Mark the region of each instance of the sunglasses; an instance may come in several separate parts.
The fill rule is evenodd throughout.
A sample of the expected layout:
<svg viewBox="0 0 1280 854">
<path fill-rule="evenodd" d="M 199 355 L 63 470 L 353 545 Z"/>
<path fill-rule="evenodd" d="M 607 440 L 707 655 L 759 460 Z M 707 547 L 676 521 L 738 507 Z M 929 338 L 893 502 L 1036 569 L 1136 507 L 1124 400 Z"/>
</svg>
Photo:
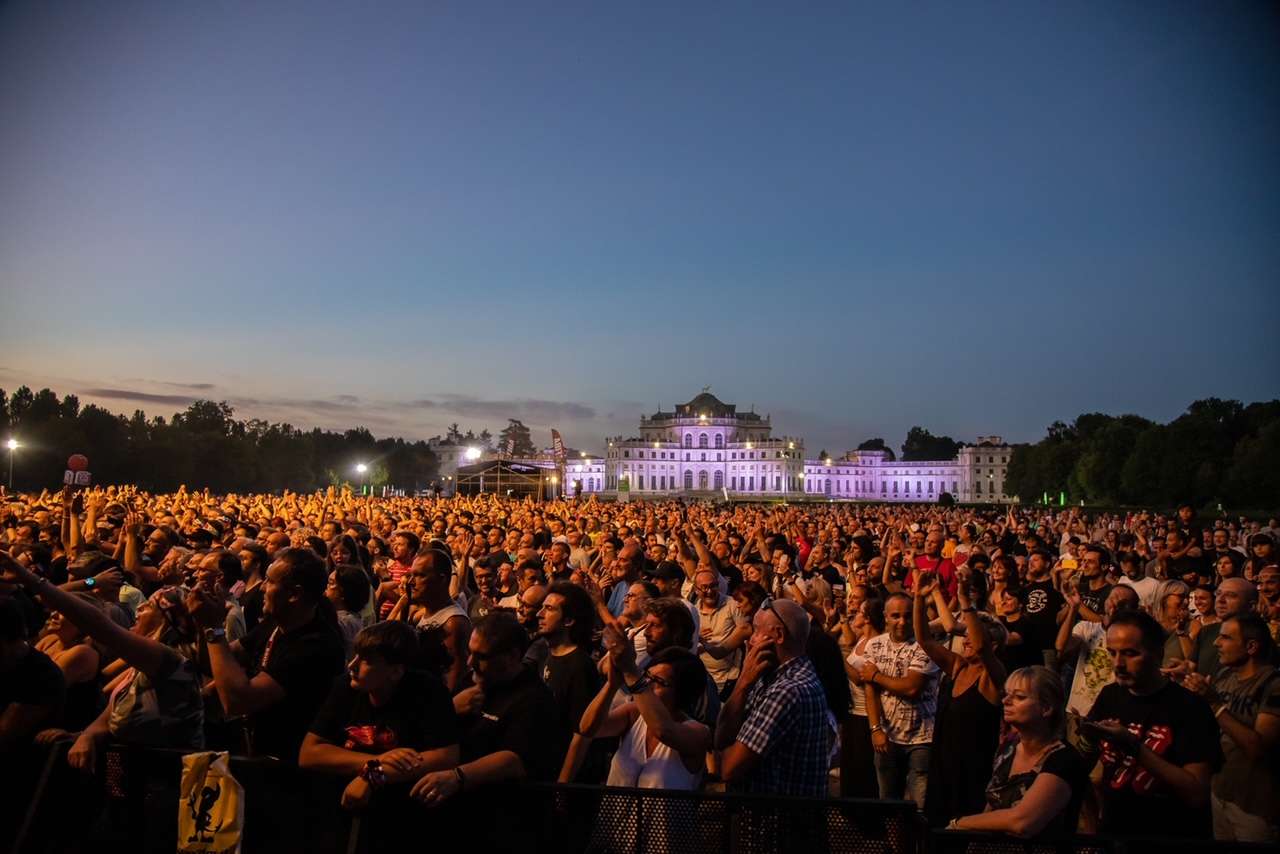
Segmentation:
<svg viewBox="0 0 1280 854">
<path fill-rule="evenodd" d="M 785 638 L 790 639 L 790 632 L 787 624 L 778 611 L 774 608 L 773 600 L 769 600 L 762 606 L 762 610 L 772 613 L 781 625 L 783 632 Z"/>
</svg>

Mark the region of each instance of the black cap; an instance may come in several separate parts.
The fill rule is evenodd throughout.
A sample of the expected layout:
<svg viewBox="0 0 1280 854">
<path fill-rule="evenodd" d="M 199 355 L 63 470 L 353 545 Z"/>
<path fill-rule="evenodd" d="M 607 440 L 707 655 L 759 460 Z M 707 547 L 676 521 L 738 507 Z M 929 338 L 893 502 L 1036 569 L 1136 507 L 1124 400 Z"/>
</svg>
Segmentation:
<svg viewBox="0 0 1280 854">
<path fill-rule="evenodd" d="M 648 575 L 655 578 L 660 578 L 666 580 L 680 580 L 684 579 L 685 575 L 681 567 L 676 563 L 672 561 L 661 561 L 648 571 Z"/>
</svg>

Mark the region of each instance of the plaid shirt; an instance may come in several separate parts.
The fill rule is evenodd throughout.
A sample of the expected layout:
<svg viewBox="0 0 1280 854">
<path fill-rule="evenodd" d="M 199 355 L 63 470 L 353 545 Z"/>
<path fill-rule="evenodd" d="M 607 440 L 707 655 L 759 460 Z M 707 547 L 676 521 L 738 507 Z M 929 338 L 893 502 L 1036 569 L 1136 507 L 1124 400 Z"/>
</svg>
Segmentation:
<svg viewBox="0 0 1280 854">
<path fill-rule="evenodd" d="M 804 655 L 786 663 L 768 679 L 757 682 L 748 694 L 746 718 L 736 739 L 762 758 L 749 778 L 742 783 L 741 790 L 747 792 L 821 797 L 827 795 L 832 733 L 825 694 L 810 659 Z"/>
</svg>

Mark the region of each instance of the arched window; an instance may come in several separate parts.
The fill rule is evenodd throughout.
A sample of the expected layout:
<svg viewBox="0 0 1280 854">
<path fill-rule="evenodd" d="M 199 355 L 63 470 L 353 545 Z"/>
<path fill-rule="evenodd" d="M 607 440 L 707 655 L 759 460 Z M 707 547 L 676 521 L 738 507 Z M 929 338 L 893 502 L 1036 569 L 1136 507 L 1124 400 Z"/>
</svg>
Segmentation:
<svg viewBox="0 0 1280 854">
<path fill-rule="evenodd" d="M 702 433 L 699 435 L 698 446 L 700 448 L 708 448 L 708 436 L 706 433 Z"/>
<path fill-rule="evenodd" d="M 684 473 L 684 490 L 693 490 L 693 474 L 691 470 L 686 470 Z"/>
<path fill-rule="evenodd" d="M 714 474 L 714 488 L 717 490 L 722 490 L 724 483 L 723 472 L 718 470 Z"/>
<path fill-rule="evenodd" d="M 704 470 L 700 471 L 698 476 L 699 484 L 699 489 L 705 491 L 708 487 L 708 473 Z"/>
<path fill-rule="evenodd" d="M 715 438 L 715 449 L 724 449 L 724 439 L 723 434 L 716 433 Z"/>
<path fill-rule="evenodd" d="M 825 494 L 830 495 L 832 492 L 832 483 L 830 479 L 826 479 L 824 483 L 825 488 L 824 490 Z"/>
<path fill-rule="evenodd" d="M 693 439 L 691 433 L 686 433 L 684 436 L 684 448 L 691 448 Z"/>
</svg>

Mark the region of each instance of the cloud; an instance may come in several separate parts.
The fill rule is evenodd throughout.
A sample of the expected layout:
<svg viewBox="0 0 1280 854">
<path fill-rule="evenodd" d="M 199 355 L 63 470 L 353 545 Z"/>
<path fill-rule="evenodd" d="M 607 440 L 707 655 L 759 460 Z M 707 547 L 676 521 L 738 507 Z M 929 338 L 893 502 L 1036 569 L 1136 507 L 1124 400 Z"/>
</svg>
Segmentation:
<svg viewBox="0 0 1280 854">
<path fill-rule="evenodd" d="M 154 380 L 146 378 L 129 377 L 114 379 L 114 381 L 123 383 L 148 385 L 197 391 L 208 391 L 217 388 L 216 384 L 204 382 L 196 382 L 192 383 Z"/>
<path fill-rule="evenodd" d="M 551 424 L 561 421 L 575 421 L 592 420 L 597 417 L 596 409 L 586 404 L 570 401 L 556 401 L 530 398 L 486 400 L 467 395 L 442 393 L 436 395 L 434 399 L 420 399 L 408 402 L 409 407 L 437 410 L 466 418 L 516 418 L 538 424 Z"/>
<path fill-rule="evenodd" d="M 127 389 L 105 388 L 90 388 L 84 389 L 79 393 L 89 396 L 110 399 L 129 400 L 187 406 L 200 398 L 190 396 L 158 394 Z"/>
</svg>

